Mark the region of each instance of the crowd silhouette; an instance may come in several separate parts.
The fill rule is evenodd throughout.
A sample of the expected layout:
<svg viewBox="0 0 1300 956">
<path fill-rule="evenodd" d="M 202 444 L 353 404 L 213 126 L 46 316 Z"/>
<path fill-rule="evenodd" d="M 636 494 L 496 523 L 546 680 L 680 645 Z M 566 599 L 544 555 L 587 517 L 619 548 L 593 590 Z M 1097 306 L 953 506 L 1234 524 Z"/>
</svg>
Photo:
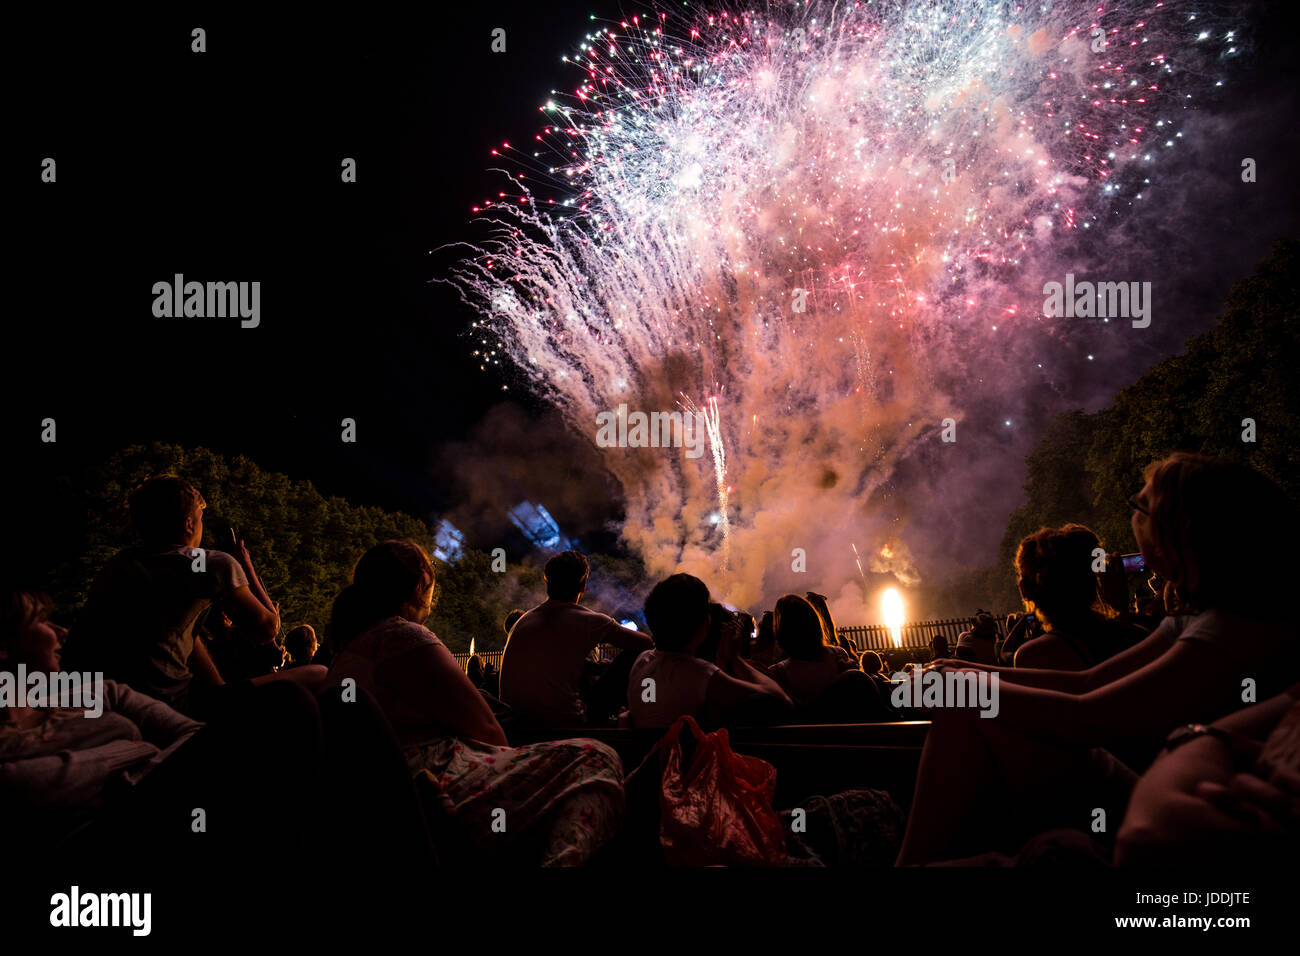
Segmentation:
<svg viewBox="0 0 1300 956">
<path fill-rule="evenodd" d="M 66 632 L 45 594 L 10 580 L 0 595 L 0 672 L 103 674 L 102 713 L 94 716 L 63 701 L 5 700 L 0 713 L 0 781 L 13 833 L 79 851 L 206 867 L 285 851 L 316 861 L 345 839 L 374 867 L 607 865 L 627 857 L 626 845 L 656 830 L 669 739 L 686 766 L 741 759 L 715 731 L 778 734 L 810 765 L 830 733 L 853 736 L 929 721 L 913 776 L 905 786 L 877 786 L 868 759 L 857 781 L 777 806 L 757 807 L 783 827 L 785 848 L 756 841 L 766 861 L 804 864 L 1021 865 L 1065 860 L 1080 866 L 1284 859 L 1295 851 L 1300 819 L 1300 646 L 1284 592 L 1296 569 L 1297 507 L 1270 481 L 1246 467 L 1199 455 L 1177 454 L 1151 465 L 1131 504 L 1133 529 L 1147 569 L 1132 601 L 1124 565 L 1083 524 L 1041 529 L 1021 540 L 1014 563 L 1025 608 L 1005 623 L 980 610 L 953 646 L 937 638 L 919 674 L 992 680 L 999 696 L 995 718 L 972 706 L 897 704 L 901 678 L 879 652 L 859 650 L 838 631 L 822 594 L 786 594 L 756 618 L 733 610 L 698 577 L 677 572 L 654 584 L 645 601 L 645 634 L 583 605 L 591 569 L 578 551 L 561 551 L 545 564 L 546 601 L 509 614 L 500 671 L 474 655 L 464 668 L 427 626 L 436 586 L 434 562 L 414 541 L 385 540 L 359 555 L 349 583 L 335 598 L 323 643 L 305 622 L 278 638 L 283 623 L 243 541 L 203 550 L 203 499 L 193 484 L 171 474 L 149 478 L 129 498 L 138 541 L 106 561 Z M 684 769 L 673 793 L 697 787 L 697 816 L 713 827 L 719 862 L 737 859 L 717 782 Z M 267 796 L 295 814 L 288 838 Z M 198 838 L 196 807 L 222 839 Z"/>
</svg>

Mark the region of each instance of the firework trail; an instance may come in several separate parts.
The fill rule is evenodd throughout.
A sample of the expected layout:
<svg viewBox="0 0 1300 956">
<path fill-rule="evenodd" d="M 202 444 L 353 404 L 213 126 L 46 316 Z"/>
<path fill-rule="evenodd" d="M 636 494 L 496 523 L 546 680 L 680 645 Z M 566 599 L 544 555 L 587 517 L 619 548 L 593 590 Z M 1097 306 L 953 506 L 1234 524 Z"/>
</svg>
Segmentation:
<svg viewBox="0 0 1300 956">
<path fill-rule="evenodd" d="M 1183 3 L 1024 3 L 947 2 L 774 5 L 754 10 L 651 14 L 601 26 L 566 60 L 580 71 L 577 86 L 542 105 L 545 124 L 528 148 L 501 146 L 509 187 L 474 209 L 494 223 L 492 236 L 459 261 L 449 280 L 478 313 L 482 366 L 514 365 L 581 435 L 594 436 L 596 415 L 623 402 L 645 410 L 668 409 L 678 394 L 705 399 L 713 474 L 691 459 L 656 449 L 607 449 L 601 453 L 627 499 L 624 536 L 656 575 L 682 569 L 699 574 L 742 606 L 790 586 L 790 550 L 805 547 L 819 574 L 853 574 L 841 559 L 843 531 L 881 541 L 897 516 L 882 491 L 900 463 L 948 417 L 961 421 L 969 395 L 1051 340 L 1053 320 L 1043 316 L 1041 286 L 1084 259 L 1087 237 L 1130 212 L 1150 184 L 1162 154 L 1179 146 L 1185 120 L 1236 38 L 1223 24 Z M 892 536 L 891 560 L 871 564 L 909 584 L 917 578 L 905 544 Z"/>
<path fill-rule="evenodd" d="M 719 524 L 722 541 L 721 550 L 721 566 L 724 571 L 729 567 L 730 526 L 728 514 L 730 489 L 726 482 L 726 465 L 725 448 L 721 425 L 721 417 L 716 396 L 710 396 L 707 408 L 703 413 L 715 470 L 717 494 L 719 505 Z M 694 402 L 688 402 L 688 409 L 695 411 Z"/>
</svg>

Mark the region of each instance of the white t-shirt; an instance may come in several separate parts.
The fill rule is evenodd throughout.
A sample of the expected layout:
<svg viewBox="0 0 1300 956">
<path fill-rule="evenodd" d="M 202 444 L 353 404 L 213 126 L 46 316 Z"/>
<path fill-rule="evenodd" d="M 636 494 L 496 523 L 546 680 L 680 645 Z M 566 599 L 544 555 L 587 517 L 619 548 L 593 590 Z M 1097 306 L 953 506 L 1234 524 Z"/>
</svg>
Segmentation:
<svg viewBox="0 0 1300 956">
<path fill-rule="evenodd" d="M 681 716 L 688 715 L 700 720 L 706 704 L 708 683 L 720 668 L 687 652 L 674 652 L 652 649 L 640 654 L 631 668 L 628 691 L 629 711 L 633 727 L 667 728 Z M 652 686 L 654 701 L 647 701 Z M 645 680 L 652 680 L 654 685 L 645 685 Z"/>
<path fill-rule="evenodd" d="M 1296 672 L 1297 628 L 1294 623 L 1266 622 L 1234 613 L 1213 609 L 1194 615 L 1171 616 L 1164 618 L 1154 633 L 1162 634 L 1171 640 L 1184 640 L 1202 642 L 1215 648 L 1223 657 L 1225 666 L 1238 678 L 1253 678 L 1257 684 L 1257 699 L 1262 700 L 1284 691 L 1300 677 Z"/>
</svg>

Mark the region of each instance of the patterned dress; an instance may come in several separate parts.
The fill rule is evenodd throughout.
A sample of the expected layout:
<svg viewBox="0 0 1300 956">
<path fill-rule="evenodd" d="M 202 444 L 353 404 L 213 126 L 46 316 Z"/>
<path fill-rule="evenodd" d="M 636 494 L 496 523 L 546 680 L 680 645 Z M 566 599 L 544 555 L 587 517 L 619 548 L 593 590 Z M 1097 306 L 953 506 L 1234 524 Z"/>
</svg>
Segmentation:
<svg viewBox="0 0 1300 956">
<path fill-rule="evenodd" d="M 580 866 L 619 829 L 625 806 L 623 767 L 615 750 L 590 738 L 556 741 L 511 748 L 459 738 L 432 724 L 422 702 L 404 699 L 373 679 L 376 665 L 427 644 L 459 670 L 450 653 L 428 629 L 396 616 L 376 623 L 346 645 L 331 666 L 331 682 L 350 677 L 377 699 L 402 744 L 413 775 L 427 775 L 436 794 L 434 811 L 454 821 L 454 829 L 472 844 L 476 852 L 496 860 L 537 863 L 544 866 Z M 430 696 L 439 692 L 436 686 L 429 687 Z"/>
</svg>

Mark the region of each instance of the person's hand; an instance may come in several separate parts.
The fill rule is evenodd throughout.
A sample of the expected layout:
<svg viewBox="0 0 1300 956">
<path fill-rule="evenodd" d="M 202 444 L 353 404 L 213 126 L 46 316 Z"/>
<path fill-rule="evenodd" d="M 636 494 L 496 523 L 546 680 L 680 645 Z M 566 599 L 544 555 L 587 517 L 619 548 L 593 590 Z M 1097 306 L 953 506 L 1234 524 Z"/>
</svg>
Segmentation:
<svg viewBox="0 0 1300 956">
<path fill-rule="evenodd" d="M 1123 568 L 1122 554 L 1116 552 L 1105 555 L 1105 570 L 1098 576 L 1102 597 L 1109 606 L 1118 610 L 1125 610 L 1128 605 L 1128 587 L 1127 576 Z"/>
<path fill-rule="evenodd" d="M 252 566 L 250 554 L 243 539 L 233 539 L 231 546 L 231 554 L 246 571 Z"/>
<path fill-rule="evenodd" d="M 1196 794 L 1230 815 L 1250 822 L 1267 832 L 1293 831 L 1300 823 L 1300 773 L 1290 768 L 1273 768 L 1267 780 L 1253 773 L 1236 773 L 1226 785 L 1204 780 L 1195 787 Z"/>
<path fill-rule="evenodd" d="M 731 618 L 721 626 L 719 645 L 717 653 L 717 665 L 724 670 L 729 670 L 739 658 L 741 625 L 735 618 Z"/>
</svg>

